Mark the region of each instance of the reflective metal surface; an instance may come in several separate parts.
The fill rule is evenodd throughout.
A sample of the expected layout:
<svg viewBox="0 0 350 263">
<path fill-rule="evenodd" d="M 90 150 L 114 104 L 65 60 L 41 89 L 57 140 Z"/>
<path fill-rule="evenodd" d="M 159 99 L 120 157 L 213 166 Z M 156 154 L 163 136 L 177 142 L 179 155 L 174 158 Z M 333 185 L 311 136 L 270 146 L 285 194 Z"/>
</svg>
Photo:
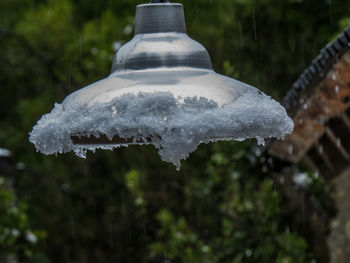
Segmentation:
<svg viewBox="0 0 350 263">
<path fill-rule="evenodd" d="M 228 103 L 232 103 L 237 97 L 255 88 L 230 78 L 218 74 L 213 71 L 211 61 L 208 53 L 202 45 L 188 37 L 186 33 L 183 5 L 174 3 L 151 3 L 137 6 L 135 22 L 135 37 L 120 49 L 115 56 L 112 67 L 112 72 L 110 76 L 98 82 L 92 84 L 68 96 L 63 102 L 63 106 L 77 103 L 82 104 L 86 103 L 92 106 L 96 103 L 105 103 L 125 94 L 131 93 L 136 95 L 140 92 L 148 93 L 171 92 L 175 98 L 196 97 L 203 97 L 214 101 L 221 106 Z M 132 143 L 133 139 L 122 139 L 116 136 L 112 142 L 103 136 L 98 139 L 91 137 L 77 137 L 72 135 L 73 143 L 78 144 L 113 144 L 122 143 L 127 144 Z M 138 145 L 146 142 L 137 141 Z"/>
<path fill-rule="evenodd" d="M 138 5 L 136 9 L 135 26 L 135 35 L 133 39 L 122 47 L 120 49 L 115 56 L 112 66 L 112 73 L 116 71 L 131 69 L 135 70 L 162 67 L 177 67 L 182 66 L 199 68 L 212 69 L 212 64 L 208 53 L 202 45 L 188 37 L 186 30 L 183 5 L 174 3 L 160 3 L 158 4 L 146 4 Z"/>
<path fill-rule="evenodd" d="M 186 33 L 186 29 L 184 13 L 182 4 L 174 3 L 153 3 L 149 4 L 141 4 L 136 7 L 135 26 L 135 34 L 159 33 L 170 32 Z"/>
<path fill-rule="evenodd" d="M 195 41 L 189 38 L 186 34 L 174 32 L 167 33 L 153 33 L 137 35 L 119 50 L 114 59 L 112 67 L 112 72 L 131 69 L 132 70 L 137 70 L 150 68 L 169 67 L 190 67 L 197 68 L 212 69 L 211 61 L 208 53 L 202 45 Z"/>
<path fill-rule="evenodd" d="M 86 103 L 92 106 L 97 103 L 105 103 L 109 102 L 114 98 L 130 93 L 136 95 L 141 92 L 149 93 L 170 92 L 175 98 L 196 97 L 201 97 L 214 101 L 220 106 L 234 102 L 236 98 L 251 90 L 256 90 L 255 88 L 243 83 L 216 73 L 212 70 L 187 67 L 165 67 L 152 69 L 140 70 L 117 71 L 113 73 L 107 78 L 92 84 L 71 94 L 64 100 L 63 105 L 72 104 L 82 104 Z"/>
</svg>

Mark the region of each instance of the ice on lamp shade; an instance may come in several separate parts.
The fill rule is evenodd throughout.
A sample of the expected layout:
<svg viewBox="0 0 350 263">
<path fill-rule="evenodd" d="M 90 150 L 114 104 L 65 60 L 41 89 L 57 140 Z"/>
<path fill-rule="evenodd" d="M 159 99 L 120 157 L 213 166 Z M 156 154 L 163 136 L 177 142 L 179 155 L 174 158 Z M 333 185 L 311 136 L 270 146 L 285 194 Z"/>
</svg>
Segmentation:
<svg viewBox="0 0 350 263">
<path fill-rule="evenodd" d="M 119 49 L 113 61 L 111 76 L 92 84 L 71 94 L 60 104 L 56 104 L 52 111 L 41 118 L 30 134 L 30 140 L 43 154 L 53 154 L 74 151 L 79 157 L 85 157 L 87 149 L 93 151 L 97 148 L 110 149 L 131 144 L 153 144 L 158 150 L 162 160 L 173 163 L 179 170 L 181 160 L 187 158 L 200 144 L 221 140 L 241 140 L 255 138 L 262 144 L 264 138 L 282 138 L 293 130 L 293 123 L 282 106 L 274 100 L 253 87 L 214 72 L 209 54 L 201 44 L 193 40 L 186 34 L 186 30 L 183 5 L 176 3 L 152 1 L 151 3 L 138 5 L 136 9 L 134 38 Z"/>
<path fill-rule="evenodd" d="M 117 72 L 104 79 L 74 93 L 67 97 L 62 104 L 55 104 L 54 109 L 40 119 L 30 134 L 30 140 L 41 153 L 48 154 L 63 153 L 73 151 L 80 157 L 85 157 L 87 150 L 104 149 L 113 149 L 127 144 L 106 143 L 102 144 L 77 144 L 73 142 L 72 136 L 94 137 L 105 136 L 110 140 L 115 136 L 149 144 L 153 144 L 159 151 L 161 160 L 172 163 L 180 169 L 180 161 L 187 158 L 201 143 L 206 143 L 222 140 L 241 140 L 253 138 L 257 139 L 259 143 L 263 143 L 263 139 L 272 137 L 281 138 L 293 131 L 293 122 L 288 116 L 285 109 L 275 100 L 253 87 L 235 80 L 220 75 L 211 70 L 182 68 L 176 69 L 164 69 Z"/>
</svg>

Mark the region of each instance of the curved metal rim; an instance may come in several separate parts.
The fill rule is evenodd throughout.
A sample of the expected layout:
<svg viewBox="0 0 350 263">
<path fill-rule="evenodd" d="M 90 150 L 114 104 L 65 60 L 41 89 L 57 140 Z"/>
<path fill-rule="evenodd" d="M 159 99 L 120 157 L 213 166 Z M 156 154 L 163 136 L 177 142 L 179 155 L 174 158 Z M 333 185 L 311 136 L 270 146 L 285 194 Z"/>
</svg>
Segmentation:
<svg viewBox="0 0 350 263">
<path fill-rule="evenodd" d="M 152 7 L 157 6 L 183 6 L 183 4 L 179 3 L 163 2 L 165 3 L 145 3 L 137 5 L 136 7 L 150 7 L 154 6 Z"/>
</svg>

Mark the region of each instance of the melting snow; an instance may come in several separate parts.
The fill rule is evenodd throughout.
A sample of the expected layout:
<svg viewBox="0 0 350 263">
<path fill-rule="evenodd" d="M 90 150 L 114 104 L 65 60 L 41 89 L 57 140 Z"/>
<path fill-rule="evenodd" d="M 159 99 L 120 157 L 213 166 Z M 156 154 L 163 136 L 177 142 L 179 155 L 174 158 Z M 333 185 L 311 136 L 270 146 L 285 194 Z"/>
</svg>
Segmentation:
<svg viewBox="0 0 350 263">
<path fill-rule="evenodd" d="M 255 89 L 239 96 L 233 103 L 220 106 L 214 101 L 199 97 L 176 98 L 169 92 L 126 94 L 107 103 L 90 105 L 86 104 L 63 105 L 57 103 L 52 111 L 41 118 L 30 134 L 30 140 L 38 150 L 45 154 L 51 154 L 68 152 L 73 150 L 79 157 L 85 157 L 86 151 L 98 148 L 105 149 L 112 149 L 123 145 L 74 145 L 70 136 L 75 135 L 93 135 L 98 138 L 103 133 L 110 139 L 117 134 L 122 138 L 135 138 L 140 139 L 153 138 L 151 143 L 159 150 L 160 157 L 164 161 L 173 163 L 179 170 L 180 160 L 185 159 L 195 150 L 200 143 L 206 143 L 221 140 L 242 140 L 252 138 L 256 138 L 261 145 L 265 139 L 271 137 L 282 138 L 293 131 L 293 122 L 288 116 L 285 110 L 279 103 Z"/>
</svg>

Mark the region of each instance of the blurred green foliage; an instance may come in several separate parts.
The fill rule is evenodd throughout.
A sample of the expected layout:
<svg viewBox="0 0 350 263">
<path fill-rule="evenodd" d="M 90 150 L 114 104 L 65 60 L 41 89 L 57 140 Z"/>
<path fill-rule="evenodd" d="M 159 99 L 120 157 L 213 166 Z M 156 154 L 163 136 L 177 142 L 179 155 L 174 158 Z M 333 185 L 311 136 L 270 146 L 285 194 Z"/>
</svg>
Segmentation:
<svg viewBox="0 0 350 263">
<path fill-rule="evenodd" d="M 14 254 L 23 261 L 38 262 L 272 262 L 323 262 L 311 249 L 308 237 L 303 234 L 291 218 L 284 199 L 275 188 L 273 179 L 265 164 L 250 153 L 251 142 L 238 143 L 228 142 L 203 145 L 182 164 L 182 170 L 178 173 L 171 165 L 161 162 L 154 148 L 149 146 L 124 148 L 110 152 L 98 151 L 84 160 L 69 154 L 57 156 L 42 156 L 28 141 L 28 134 L 38 119 L 71 92 L 108 75 L 115 50 L 131 39 L 135 6 L 143 1 L 129 0 L 1 0 L 0 5 L 0 82 L 1 86 L 0 107 L 0 146 L 11 150 L 15 161 L 25 164 L 25 169 L 17 169 L 10 173 L 17 196 L 5 189 L 0 189 L 0 256 Z M 189 35 L 207 47 L 217 71 L 254 85 L 278 99 L 283 96 L 300 73 L 332 37 L 349 23 L 350 2 L 346 0 L 321 1 L 317 0 L 197 0 L 184 2 Z M 311 181 L 306 188 L 326 212 L 328 207 L 327 188 L 319 178 L 310 175 Z M 39 240 L 34 245 L 25 237 L 29 233 L 35 235 Z M 39 228 L 39 232 L 28 231 Z"/>
<path fill-rule="evenodd" d="M 36 244 L 45 237 L 45 233 L 42 231 L 32 231 L 26 214 L 27 206 L 22 202 L 17 202 L 15 195 L 9 188 L 5 178 L 0 176 L 0 253 L 0 261 L 4 260 L 4 257 L 16 256 L 20 259 L 34 258 L 38 260 L 43 258 L 39 251 Z"/>
</svg>

